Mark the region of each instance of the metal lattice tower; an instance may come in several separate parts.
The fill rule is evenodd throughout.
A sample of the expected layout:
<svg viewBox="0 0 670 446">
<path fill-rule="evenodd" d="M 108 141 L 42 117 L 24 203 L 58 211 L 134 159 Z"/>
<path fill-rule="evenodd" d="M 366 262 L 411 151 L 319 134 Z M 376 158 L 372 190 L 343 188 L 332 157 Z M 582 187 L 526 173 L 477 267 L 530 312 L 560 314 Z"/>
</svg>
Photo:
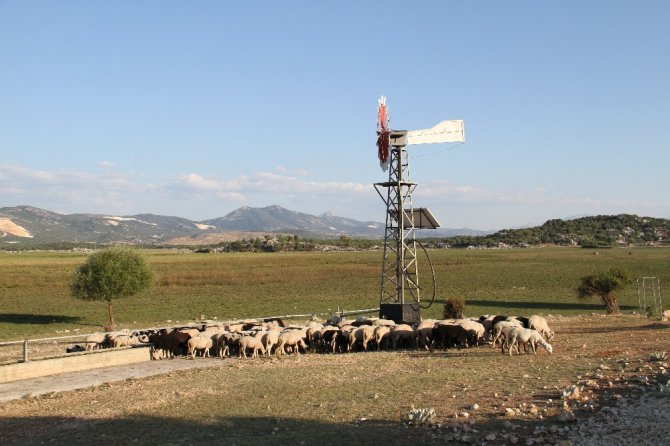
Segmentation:
<svg viewBox="0 0 670 446">
<path fill-rule="evenodd" d="M 383 170 L 388 169 L 388 181 L 374 184 L 375 189 L 386 205 L 386 217 L 380 293 L 380 317 L 391 319 L 398 323 L 418 323 L 420 319 L 420 308 L 429 308 L 435 297 L 435 274 L 428 252 L 416 238 L 416 229 L 434 229 L 441 226 L 427 208 L 413 208 L 412 195 L 417 184 L 410 180 L 409 156 L 405 149 L 407 145 L 439 143 L 464 143 L 464 128 L 462 120 L 442 121 L 430 129 L 407 131 L 395 131 L 390 129 L 388 110 L 385 96 L 381 96 L 378 101 L 377 139 L 378 157 Z M 424 253 L 432 280 L 432 295 L 422 301 L 417 254 L 417 247 Z M 430 288 L 424 284 L 424 292 Z"/>
<path fill-rule="evenodd" d="M 412 302 L 420 303 L 420 288 L 418 282 L 419 275 L 417 259 L 417 247 L 414 223 L 412 216 L 414 212 L 412 201 L 412 194 L 417 184 L 410 181 L 409 155 L 404 149 L 404 145 L 395 145 L 395 141 L 403 141 L 406 132 L 391 132 L 390 162 L 388 182 L 374 184 L 375 188 L 387 207 L 381 282 L 380 303 L 396 303 L 405 304 L 405 293 L 411 294 Z"/>
</svg>

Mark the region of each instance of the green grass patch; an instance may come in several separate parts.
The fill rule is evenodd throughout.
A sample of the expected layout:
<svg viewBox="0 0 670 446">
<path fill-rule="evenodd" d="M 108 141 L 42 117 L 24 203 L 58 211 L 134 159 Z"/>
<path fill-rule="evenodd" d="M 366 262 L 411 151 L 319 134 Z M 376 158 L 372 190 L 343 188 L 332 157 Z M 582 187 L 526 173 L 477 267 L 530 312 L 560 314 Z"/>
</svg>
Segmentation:
<svg viewBox="0 0 670 446">
<path fill-rule="evenodd" d="M 173 251 L 149 250 L 144 252 L 156 278 L 156 284 L 152 290 L 140 296 L 114 302 L 116 322 L 123 327 L 142 327 L 190 321 L 201 317 L 227 319 L 297 313 L 313 313 L 378 306 L 382 255 L 380 251 L 314 253 L 248 253 L 196 254 Z M 634 276 L 658 276 L 662 284 L 670 281 L 670 252 L 666 249 L 608 249 L 599 251 L 569 248 L 536 248 L 505 250 L 435 250 L 430 253 L 437 275 L 437 295 L 435 304 L 423 313 L 424 317 L 440 317 L 443 299 L 453 296 L 465 296 L 467 315 L 492 314 L 569 314 L 603 312 L 599 300 L 578 300 L 574 291 L 582 275 L 614 267 L 625 268 Z M 105 303 L 80 301 L 70 296 L 69 281 L 74 269 L 86 260 L 86 253 L 33 252 L 11 253 L 1 252 L 0 257 L 0 341 L 46 335 L 55 336 L 77 328 L 85 332 L 100 330 L 107 316 Z M 633 285 L 624 292 L 619 300 L 623 311 L 637 309 L 637 291 Z"/>
</svg>

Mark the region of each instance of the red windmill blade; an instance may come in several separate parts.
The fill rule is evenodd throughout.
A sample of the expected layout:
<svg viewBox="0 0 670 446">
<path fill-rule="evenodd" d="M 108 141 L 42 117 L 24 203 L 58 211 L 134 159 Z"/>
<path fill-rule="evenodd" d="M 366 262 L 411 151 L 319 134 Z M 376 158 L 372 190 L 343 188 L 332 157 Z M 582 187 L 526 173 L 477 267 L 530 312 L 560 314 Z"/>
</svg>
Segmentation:
<svg viewBox="0 0 670 446">
<path fill-rule="evenodd" d="M 378 101 L 377 137 L 378 157 L 380 161 L 380 165 L 383 171 L 387 171 L 389 164 L 389 152 L 390 140 L 389 117 L 388 109 L 386 105 L 386 96 L 381 96 Z"/>
</svg>

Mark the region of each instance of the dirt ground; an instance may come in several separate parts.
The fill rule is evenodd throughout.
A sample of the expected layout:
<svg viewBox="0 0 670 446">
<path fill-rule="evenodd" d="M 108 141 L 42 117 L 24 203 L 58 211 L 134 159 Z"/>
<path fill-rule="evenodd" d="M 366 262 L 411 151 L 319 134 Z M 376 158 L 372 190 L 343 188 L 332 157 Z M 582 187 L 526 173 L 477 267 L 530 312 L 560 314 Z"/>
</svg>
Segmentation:
<svg viewBox="0 0 670 446">
<path fill-rule="evenodd" d="M 659 391 L 659 384 L 668 383 L 670 344 L 670 324 L 634 316 L 591 316 L 547 318 L 556 334 L 553 354 L 507 356 L 487 346 L 442 352 L 411 351 L 391 352 L 362 352 L 343 355 L 316 354 L 248 360 L 177 360 L 148 363 L 161 368 L 158 375 L 146 377 L 99 369 L 97 381 L 78 380 L 81 390 L 57 391 L 56 383 L 67 377 L 41 378 L 53 384 L 53 391 L 0 403 L 0 444 L 235 444 L 239 445 L 324 444 L 521 444 L 667 444 L 669 398 Z M 415 408 L 434 414 L 418 425 L 410 425 L 408 415 Z M 206 366 L 191 371 L 191 366 Z"/>
</svg>

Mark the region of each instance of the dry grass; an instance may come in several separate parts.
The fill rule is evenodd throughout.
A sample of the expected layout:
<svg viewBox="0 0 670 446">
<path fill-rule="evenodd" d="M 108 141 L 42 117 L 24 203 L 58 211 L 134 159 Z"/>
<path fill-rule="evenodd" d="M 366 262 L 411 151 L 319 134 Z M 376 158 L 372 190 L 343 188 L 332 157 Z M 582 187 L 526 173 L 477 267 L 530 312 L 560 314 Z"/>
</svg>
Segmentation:
<svg viewBox="0 0 670 446">
<path fill-rule="evenodd" d="M 168 320 L 185 322 L 203 316 L 220 320 L 271 315 L 335 311 L 338 306 L 345 309 L 369 308 L 378 305 L 382 252 L 191 254 L 169 250 L 146 251 L 149 263 L 156 275 L 156 286 L 144 295 L 116 301 L 114 307 L 117 322 L 127 328 L 165 325 Z M 466 314 L 525 314 L 536 313 L 568 315 L 602 310 L 602 305 L 595 299 L 584 301 L 577 298 L 574 291 L 582 275 L 614 266 L 627 269 L 635 276 L 658 276 L 663 284 L 670 281 L 667 249 L 621 249 L 601 250 L 597 257 L 592 250 L 565 248 L 544 248 L 523 250 L 436 250 L 430 253 L 437 272 L 437 301 L 423 316 L 440 317 L 444 298 L 462 295 L 466 300 Z M 106 306 L 102 303 L 80 301 L 70 296 L 68 284 L 71 272 L 87 258 L 83 253 L 0 253 L 0 341 L 15 340 L 27 337 L 63 335 L 65 330 L 98 331 L 106 321 Z M 637 308 L 637 295 L 634 287 L 629 287 L 620 298 L 622 310 L 628 312 Z"/>
<path fill-rule="evenodd" d="M 590 387 L 592 400 L 598 403 L 626 390 L 628 379 L 642 374 L 653 375 L 668 363 L 649 361 L 650 354 L 668 348 L 670 324 L 630 316 L 582 316 L 551 320 L 557 335 L 553 342 L 554 354 L 523 355 L 510 357 L 488 347 L 432 353 L 421 351 L 358 353 L 343 355 L 303 355 L 294 357 L 253 360 L 213 359 L 221 364 L 212 368 L 178 372 L 140 380 L 131 380 L 78 391 L 22 400 L 1 405 L 0 444 L 41 444 L 120 444 L 136 442 L 147 444 L 343 444 L 444 444 L 456 427 L 462 430 L 464 421 L 479 432 L 472 437 L 483 439 L 488 432 L 503 432 L 502 421 L 511 420 L 517 427 L 511 434 L 523 439 L 538 422 L 556 423 L 552 419 L 562 408 L 558 390 L 589 379 L 600 384 Z M 411 406 L 435 408 L 437 424 L 430 427 L 408 427 L 404 420 Z M 511 418 L 504 416 L 505 407 L 519 408 L 520 413 Z M 453 415 L 469 412 L 468 419 Z M 476 410 L 471 408 L 475 402 L 481 407 Z"/>
</svg>

